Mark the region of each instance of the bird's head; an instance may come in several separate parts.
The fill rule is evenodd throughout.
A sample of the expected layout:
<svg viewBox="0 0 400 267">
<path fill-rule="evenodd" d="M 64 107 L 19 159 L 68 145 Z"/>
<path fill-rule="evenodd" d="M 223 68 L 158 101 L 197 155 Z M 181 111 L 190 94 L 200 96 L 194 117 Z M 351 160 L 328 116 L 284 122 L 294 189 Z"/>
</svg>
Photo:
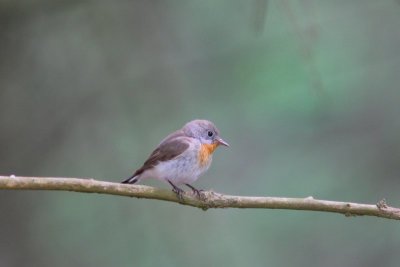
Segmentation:
<svg viewBox="0 0 400 267">
<path fill-rule="evenodd" d="M 211 121 L 205 120 L 195 120 L 188 122 L 182 129 L 186 135 L 197 139 L 203 144 L 215 145 L 217 146 L 221 145 L 229 147 L 229 144 L 222 139 L 219 134 L 219 130 L 216 127 Z"/>
</svg>

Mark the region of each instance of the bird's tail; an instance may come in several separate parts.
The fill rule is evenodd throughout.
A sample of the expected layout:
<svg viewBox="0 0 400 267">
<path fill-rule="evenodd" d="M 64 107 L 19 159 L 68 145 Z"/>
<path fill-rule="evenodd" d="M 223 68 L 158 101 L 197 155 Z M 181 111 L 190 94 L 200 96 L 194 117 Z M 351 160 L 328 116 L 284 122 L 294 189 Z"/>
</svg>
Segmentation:
<svg viewBox="0 0 400 267">
<path fill-rule="evenodd" d="M 126 179 L 121 182 L 121 183 L 126 184 L 136 184 L 134 183 L 138 182 L 139 178 L 138 180 L 138 175 L 135 174 Z"/>
</svg>

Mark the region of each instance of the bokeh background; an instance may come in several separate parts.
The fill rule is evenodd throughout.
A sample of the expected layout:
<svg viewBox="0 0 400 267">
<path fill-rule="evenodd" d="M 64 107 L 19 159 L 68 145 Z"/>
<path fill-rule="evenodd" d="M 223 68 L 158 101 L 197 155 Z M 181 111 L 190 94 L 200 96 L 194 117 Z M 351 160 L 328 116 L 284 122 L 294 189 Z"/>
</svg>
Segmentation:
<svg viewBox="0 0 400 267">
<path fill-rule="evenodd" d="M 270 1 L 264 0 L 230 1 L 16 1 L 2 0 L 0 6 L 0 173 L 4 175 L 82 177 L 118 182 L 132 173 L 165 135 L 195 118 L 205 118 L 214 121 L 232 148 L 217 150 L 211 170 L 194 185 L 228 194 L 299 197 L 313 196 L 324 199 L 373 203 L 385 197 L 390 205 L 399 206 L 400 137 L 400 6 L 399 1 L 314 1 Z M 334 266 L 399 266 L 400 231 L 398 222 L 370 217 L 347 218 L 336 214 L 294 211 L 262 210 L 213 210 L 205 211 L 166 202 L 67 192 L 0 191 L 0 266 Z M 147 181 L 148 185 L 170 188 L 158 181 Z"/>
</svg>

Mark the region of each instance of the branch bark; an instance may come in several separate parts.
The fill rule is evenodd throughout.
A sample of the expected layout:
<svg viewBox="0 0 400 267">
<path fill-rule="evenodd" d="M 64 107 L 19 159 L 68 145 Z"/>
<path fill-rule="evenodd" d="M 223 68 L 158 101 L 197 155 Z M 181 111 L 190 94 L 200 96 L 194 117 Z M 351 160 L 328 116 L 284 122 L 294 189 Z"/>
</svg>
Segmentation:
<svg viewBox="0 0 400 267">
<path fill-rule="evenodd" d="M 261 197 L 239 196 L 225 195 L 210 191 L 204 191 L 201 198 L 199 198 L 190 192 L 186 192 L 181 202 L 172 191 L 141 185 L 129 185 L 117 183 L 101 181 L 90 179 L 68 178 L 36 177 L 18 177 L 13 176 L 0 176 L 0 189 L 7 190 L 49 190 L 70 191 L 86 193 L 94 193 L 160 200 L 178 203 L 199 208 L 206 210 L 210 208 L 250 208 L 273 209 L 301 210 L 340 213 L 346 216 L 373 216 L 390 219 L 400 220 L 400 209 L 388 206 L 384 199 L 374 205 L 346 202 L 331 201 L 314 199 L 313 197 L 299 198 L 269 197 Z"/>
</svg>

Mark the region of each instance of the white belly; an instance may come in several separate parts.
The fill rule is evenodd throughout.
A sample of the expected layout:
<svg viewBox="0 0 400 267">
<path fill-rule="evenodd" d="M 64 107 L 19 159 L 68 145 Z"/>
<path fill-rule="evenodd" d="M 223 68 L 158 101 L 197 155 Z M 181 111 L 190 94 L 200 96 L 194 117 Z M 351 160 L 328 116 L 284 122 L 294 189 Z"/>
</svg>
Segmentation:
<svg viewBox="0 0 400 267">
<path fill-rule="evenodd" d="M 201 167 L 198 163 L 197 155 L 185 155 L 187 156 L 164 162 L 159 162 L 156 166 L 151 169 L 146 171 L 141 175 L 141 179 L 154 178 L 166 182 L 168 180 L 177 185 L 186 183 L 190 184 L 197 180 L 200 175 L 207 171 L 211 164 L 211 158 L 207 164 Z"/>
</svg>

